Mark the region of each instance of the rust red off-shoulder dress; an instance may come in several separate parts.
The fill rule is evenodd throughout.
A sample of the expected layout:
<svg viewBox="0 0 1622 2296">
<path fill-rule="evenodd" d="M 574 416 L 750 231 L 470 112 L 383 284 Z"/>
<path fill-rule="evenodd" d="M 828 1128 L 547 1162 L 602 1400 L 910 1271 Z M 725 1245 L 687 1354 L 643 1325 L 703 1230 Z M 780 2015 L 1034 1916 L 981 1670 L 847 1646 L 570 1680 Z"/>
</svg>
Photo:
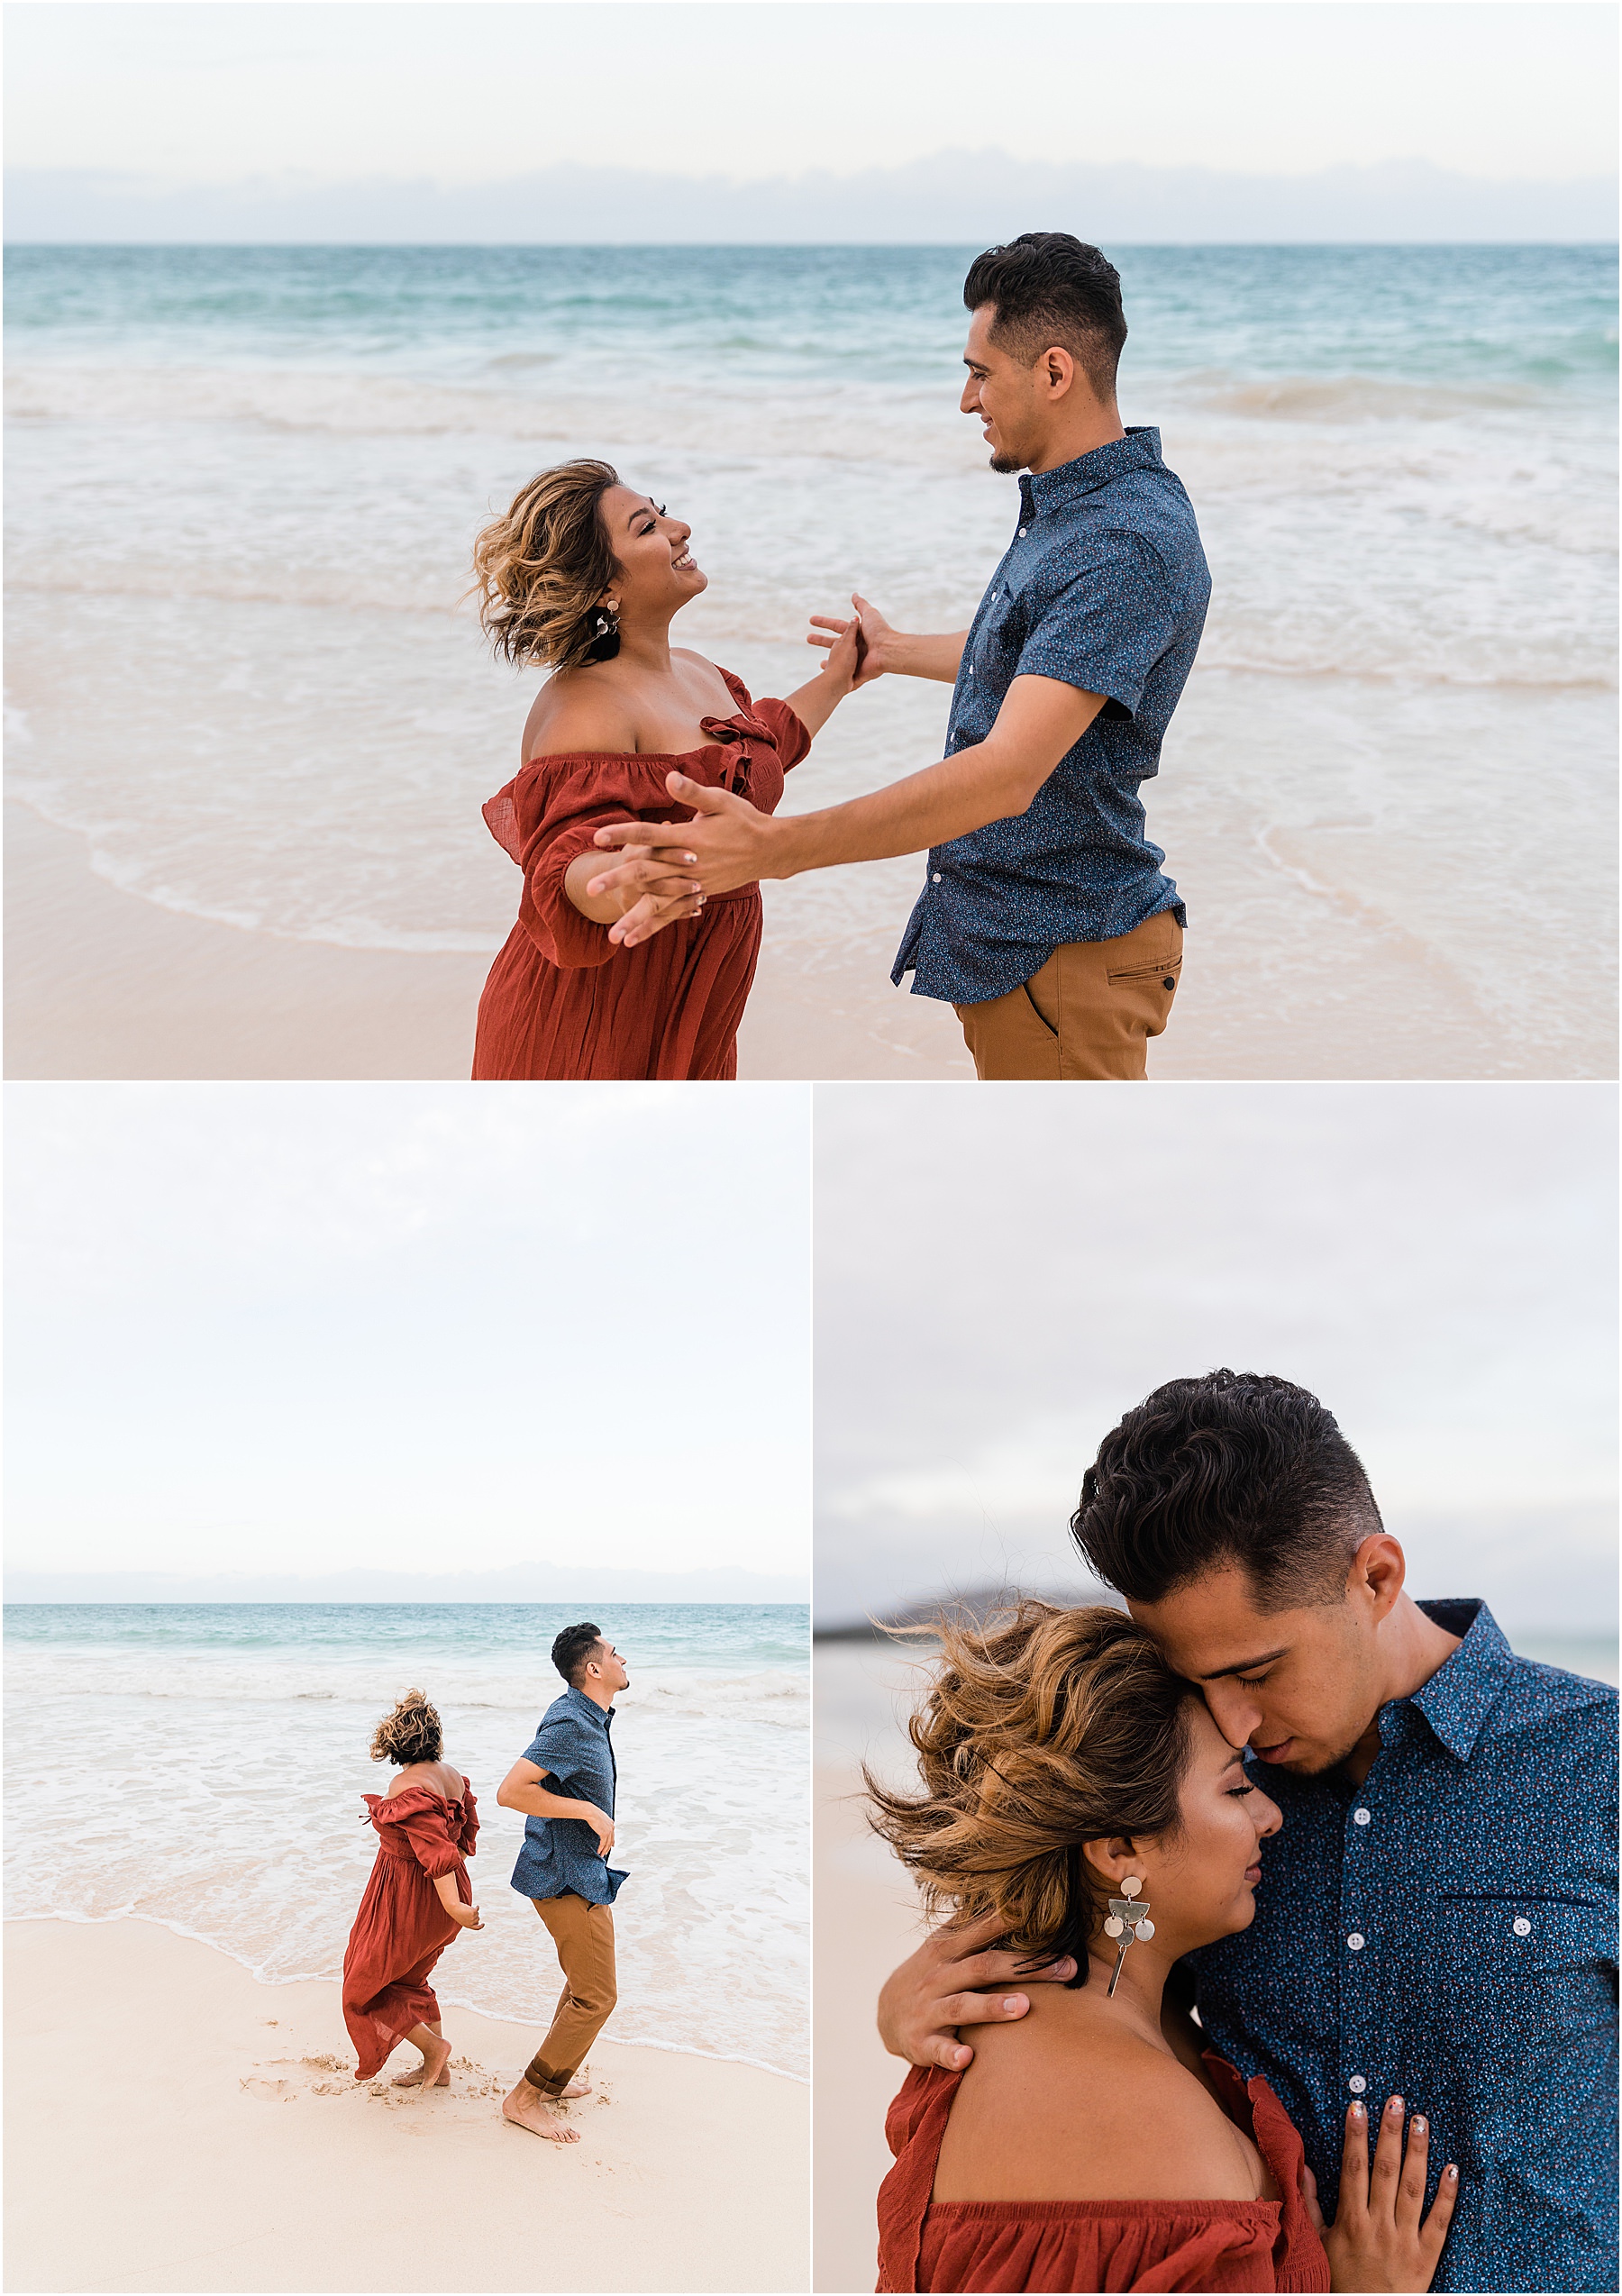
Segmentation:
<svg viewBox="0 0 1622 2296">
<path fill-rule="evenodd" d="M 1253 2137 L 1283 2197 L 1279 2200 L 1096 2200 L 1071 2202 L 935 2202 L 931 2197 L 940 2148 L 961 2074 L 915 2067 L 888 2110 L 886 2133 L 896 2159 L 879 2195 L 879 2291 L 1325 2291 L 1331 2287 L 1327 2258 L 1299 2197 L 1299 2174 L 1304 2154 L 1299 2137 L 1270 2085 L 1260 2077 L 1244 2083 L 1225 2059 L 1204 2053 L 1229 2116 Z"/>
<path fill-rule="evenodd" d="M 608 941 L 608 928 L 582 916 L 564 892 L 564 874 L 606 824 L 626 821 L 684 822 L 692 810 L 670 801 L 665 778 L 674 769 L 707 786 L 734 789 L 763 813 L 774 812 L 782 796 L 785 772 L 807 753 L 812 737 L 788 704 L 771 698 L 754 705 L 740 679 L 721 671 L 739 710 L 729 718 L 704 718 L 705 748 L 686 753 L 570 753 L 536 758 L 482 809 L 491 833 L 524 871 L 518 921 L 492 968 L 480 1002 L 472 1075 L 477 1080 L 657 1079 L 727 1080 L 736 1077 L 736 1034 L 753 975 L 761 934 L 761 902 L 757 883 L 710 897 L 697 916 L 675 923 L 630 950 Z"/>
<path fill-rule="evenodd" d="M 443 1950 L 459 1933 L 433 1887 L 434 1878 L 455 1874 L 460 1900 L 473 1902 L 463 1859 L 473 1854 L 478 1828 L 476 1798 L 465 1776 L 462 1796 L 452 1801 L 424 1786 L 411 1785 L 391 1798 L 363 1796 L 379 1840 L 377 1856 L 351 1933 L 343 1965 L 342 2006 L 346 2027 L 359 2056 L 356 2079 L 372 2078 L 404 2036 L 418 2023 L 437 2023 L 441 2011 L 428 1978 Z"/>
</svg>

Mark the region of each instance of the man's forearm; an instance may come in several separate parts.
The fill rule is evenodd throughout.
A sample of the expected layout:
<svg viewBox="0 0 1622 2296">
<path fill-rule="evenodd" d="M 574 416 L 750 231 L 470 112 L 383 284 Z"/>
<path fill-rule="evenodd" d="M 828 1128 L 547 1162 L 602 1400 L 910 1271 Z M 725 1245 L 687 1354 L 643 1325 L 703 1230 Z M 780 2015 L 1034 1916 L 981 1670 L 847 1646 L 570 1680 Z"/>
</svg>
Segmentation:
<svg viewBox="0 0 1622 2296">
<path fill-rule="evenodd" d="M 589 1822 L 588 1814 L 594 1807 L 583 1801 L 564 1798 L 537 1786 L 518 1785 L 504 1788 L 497 1799 L 502 1805 L 543 1818 Z"/>
<path fill-rule="evenodd" d="M 882 665 L 887 673 L 907 675 L 951 683 L 956 680 L 968 631 L 945 633 L 924 634 L 888 633 L 883 642 Z"/>
<path fill-rule="evenodd" d="M 988 744 L 979 744 L 881 789 L 809 815 L 777 818 L 772 825 L 772 860 L 763 874 L 786 879 L 813 870 L 918 852 L 1025 810 L 1035 792 L 1029 771 Z"/>
</svg>

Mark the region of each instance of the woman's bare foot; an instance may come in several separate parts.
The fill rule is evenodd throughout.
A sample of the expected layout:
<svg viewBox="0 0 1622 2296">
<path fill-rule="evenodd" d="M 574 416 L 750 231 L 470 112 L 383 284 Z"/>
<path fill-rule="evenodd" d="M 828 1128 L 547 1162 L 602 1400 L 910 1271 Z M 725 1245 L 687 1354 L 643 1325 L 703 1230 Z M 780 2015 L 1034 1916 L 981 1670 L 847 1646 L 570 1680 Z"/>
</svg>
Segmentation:
<svg viewBox="0 0 1622 2296">
<path fill-rule="evenodd" d="M 434 2036 L 424 2045 L 424 2063 L 414 2080 L 409 2078 L 396 2079 L 395 2085 L 406 2085 L 427 2088 L 443 2085 L 448 2087 L 448 2066 L 452 2052 L 451 2043 L 442 2036 Z"/>
<path fill-rule="evenodd" d="M 523 2078 L 504 2100 L 501 2109 L 502 2116 L 510 2122 L 549 2140 L 560 2143 L 579 2142 L 579 2133 L 550 2110 L 539 2091 Z"/>
<path fill-rule="evenodd" d="M 406 2070 L 393 2077 L 391 2085 L 405 2088 L 415 2087 L 423 2084 L 425 2064 L 421 2064 L 417 2067 Z M 450 2087 L 448 2066 L 438 2076 L 433 2085 L 439 2087 Z"/>
</svg>

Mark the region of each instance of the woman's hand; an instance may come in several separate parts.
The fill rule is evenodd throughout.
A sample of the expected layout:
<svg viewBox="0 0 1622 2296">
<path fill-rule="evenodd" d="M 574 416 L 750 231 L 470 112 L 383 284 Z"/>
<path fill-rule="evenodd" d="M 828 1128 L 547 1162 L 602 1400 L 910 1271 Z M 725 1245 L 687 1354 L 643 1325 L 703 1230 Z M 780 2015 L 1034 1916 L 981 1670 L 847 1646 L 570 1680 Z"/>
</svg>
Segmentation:
<svg viewBox="0 0 1622 2296">
<path fill-rule="evenodd" d="M 565 873 L 565 891 L 572 905 L 592 921 L 608 925 L 610 940 L 620 945 L 635 945 L 671 923 L 700 914 L 706 897 L 697 879 L 686 872 L 695 857 L 677 843 L 629 854 L 619 865 L 605 869 L 601 856 L 592 852 L 577 857 Z M 679 841 L 680 825 L 666 825 L 665 838 Z"/>
<path fill-rule="evenodd" d="M 463 1928 L 476 1930 L 482 1929 L 484 1926 L 477 1906 L 459 1903 L 450 1909 L 453 1919 Z"/>
<path fill-rule="evenodd" d="M 898 635 L 873 606 L 858 594 L 852 594 L 852 604 L 857 607 L 857 617 L 848 620 L 821 615 L 811 615 L 812 627 L 806 642 L 830 650 L 830 664 L 844 660 L 843 648 L 850 647 L 852 659 L 849 683 L 852 688 L 869 683 L 894 666 L 888 655 Z"/>
<path fill-rule="evenodd" d="M 1389 2100 L 1381 2124 L 1371 2173 L 1368 2158 L 1367 2115 L 1361 2102 L 1353 2102 L 1347 2113 L 1337 2215 L 1333 2227 L 1325 2228 L 1311 2170 L 1301 2170 L 1302 2197 L 1331 2263 L 1331 2289 L 1371 2296 L 1373 2291 L 1426 2291 L 1430 2288 L 1457 2200 L 1459 2173 L 1454 2164 L 1445 2167 L 1431 2212 L 1421 2220 L 1426 2178 L 1428 2128 L 1425 2117 L 1417 2114 L 1408 2125 L 1406 2161 L 1404 2155 L 1402 2098 Z"/>
</svg>

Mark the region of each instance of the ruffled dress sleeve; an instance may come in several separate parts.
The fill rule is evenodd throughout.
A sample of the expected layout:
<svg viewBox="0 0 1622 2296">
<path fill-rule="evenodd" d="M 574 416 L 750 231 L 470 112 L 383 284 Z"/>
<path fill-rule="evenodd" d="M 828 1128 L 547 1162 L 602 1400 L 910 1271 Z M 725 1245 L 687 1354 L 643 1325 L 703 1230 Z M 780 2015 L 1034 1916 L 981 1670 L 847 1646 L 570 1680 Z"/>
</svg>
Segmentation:
<svg viewBox="0 0 1622 2296">
<path fill-rule="evenodd" d="M 779 763 L 786 772 L 807 756 L 812 746 L 813 737 L 802 721 L 787 702 L 775 698 L 766 698 L 749 706 L 751 714 L 767 729 L 777 751 Z"/>
<path fill-rule="evenodd" d="M 482 809 L 492 834 L 521 868 L 524 878 L 518 922 L 546 960 L 564 970 L 602 966 L 621 952 L 608 938 L 608 926 L 584 916 L 569 898 L 563 882 L 570 863 L 592 848 L 597 828 L 633 818 L 678 818 L 664 781 L 671 764 L 668 758 L 632 755 L 549 756 L 533 761 Z M 616 855 L 604 852 L 604 868 L 615 867 Z"/>
<path fill-rule="evenodd" d="M 457 1837 L 462 1856 L 467 1859 L 475 1855 L 478 1827 L 477 1799 L 469 1780 L 464 1775 L 463 1781 L 464 1790 L 460 1806 L 461 1814 Z"/>
<path fill-rule="evenodd" d="M 454 1813 L 454 1806 L 425 1790 L 415 1789 L 391 1800 L 384 1797 L 372 1814 L 380 1835 L 385 1825 L 391 1827 L 396 1847 L 407 1846 L 420 1866 L 432 1880 L 456 1873 L 465 1856 L 459 1839 L 461 1821 Z"/>
</svg>

